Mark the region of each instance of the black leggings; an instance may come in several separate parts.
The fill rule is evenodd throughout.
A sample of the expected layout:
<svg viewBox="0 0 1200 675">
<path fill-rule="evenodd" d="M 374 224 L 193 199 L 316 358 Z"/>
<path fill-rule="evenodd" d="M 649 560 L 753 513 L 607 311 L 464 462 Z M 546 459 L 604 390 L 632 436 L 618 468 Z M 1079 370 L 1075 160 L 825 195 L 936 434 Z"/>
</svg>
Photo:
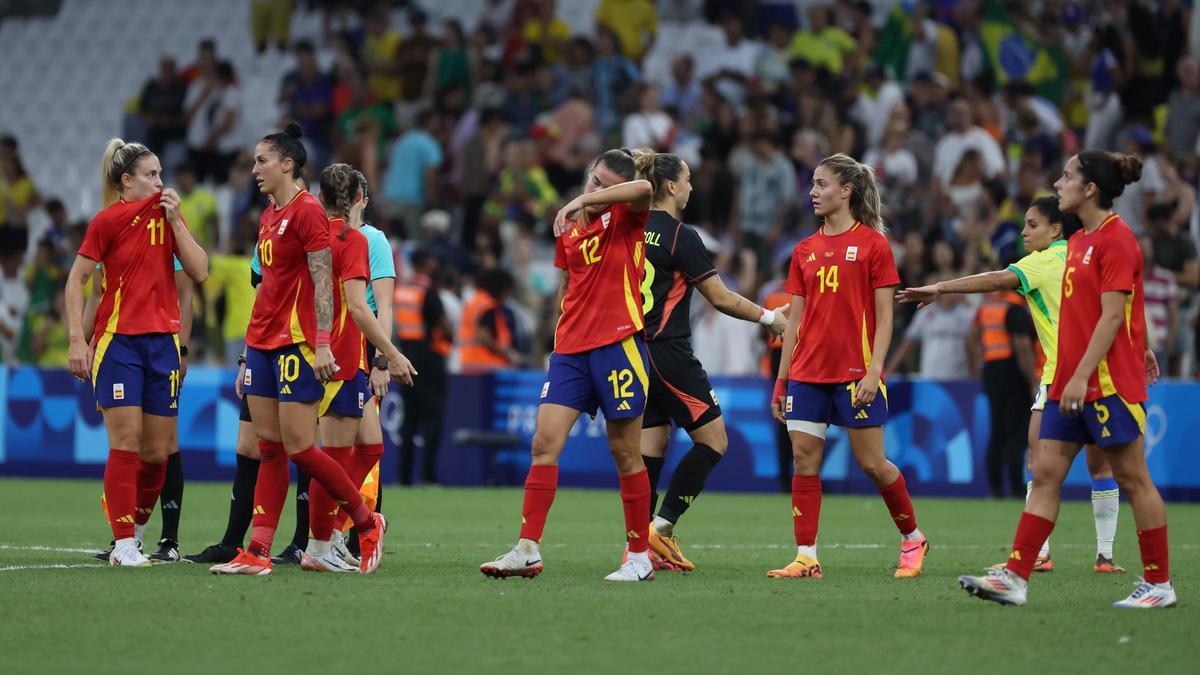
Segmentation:
<svg viewBox="0 0 1200 675">
<path fill-rule="evenodd" d="M 989 403 L 991 427 L 986 459 L 989 487 L 993 497 L 1004 497 L 1004 481 L 1006 469 L 1012 496 L 1024 497 L 1025 489 L 1024 470 L 1032 396 L 1028 383 L 1013 360 L 985 363 L 983 369 L 982 384 Z"/>
</svg>

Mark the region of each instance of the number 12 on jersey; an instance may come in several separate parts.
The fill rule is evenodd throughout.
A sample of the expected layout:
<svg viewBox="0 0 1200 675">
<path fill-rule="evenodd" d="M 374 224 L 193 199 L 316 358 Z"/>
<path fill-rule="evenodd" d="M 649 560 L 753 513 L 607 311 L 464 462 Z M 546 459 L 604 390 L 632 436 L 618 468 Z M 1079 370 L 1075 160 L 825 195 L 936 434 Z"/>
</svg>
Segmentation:
<svg viewBox="0 0 1200 675">
<path fill-rule="evenodd" d="M 819 292 L 824 293 L 827 288 L 832 292 L 836 293 L 839 285 L 838 274 L 839 269 L 837 265 L 833 265 L 828 267 L 822 266 L 817 273 L 820 285 Z"/>
</svg>

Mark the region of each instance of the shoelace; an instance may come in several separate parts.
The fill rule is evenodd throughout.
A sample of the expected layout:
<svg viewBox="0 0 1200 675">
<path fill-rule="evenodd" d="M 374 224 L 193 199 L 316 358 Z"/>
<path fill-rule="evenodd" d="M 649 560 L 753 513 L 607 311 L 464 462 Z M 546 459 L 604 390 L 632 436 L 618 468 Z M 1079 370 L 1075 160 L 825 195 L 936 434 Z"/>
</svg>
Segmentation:
<svg viewBox="0 0 1200 675">
<path fill-rule="evenodd" d="M 1139 585 L 1131 595 L 1130 598 L 1133 600 L 1138 600 L 1149 593 L 1154 589 L 1154 585 L 1144 580 L 1144 578 L 1139 578 Z"/>
</svg>

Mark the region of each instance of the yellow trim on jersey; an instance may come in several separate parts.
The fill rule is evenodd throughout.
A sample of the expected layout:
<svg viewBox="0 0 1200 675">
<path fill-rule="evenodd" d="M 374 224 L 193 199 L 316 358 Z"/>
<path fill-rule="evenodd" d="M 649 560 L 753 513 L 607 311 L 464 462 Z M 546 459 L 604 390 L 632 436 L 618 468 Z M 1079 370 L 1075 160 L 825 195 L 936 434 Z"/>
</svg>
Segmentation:
<svg viewBox="0 0 1200 675">
<path fill-rule="evenodd" d="M 639 302 L 635 300 L 630 287 L 628 274 L 623 274 L 623 283 L 625 299 L 628 312 L 635 328 L 640 332 L 643 328 L 643 323 L 641 315 L 641 308 Z"/>
<path fill-rule="evenodd" d="M 331 380 L 324 385 L 324 392 L 323 397 L 319 405 L 318 416 L 325 416 L 330 406 L 346 381 L 340 380 Z"/>
<path fill-rule="evenodd" d="M 1122 397 L 1118 396 L 1138 425 L 1140 432 L 1144 434 L 1145 430 L 1146 413 L 1144 407 L 1139 404 L 1131 404 Z"/>
<path fill-rule="evenodd" d="M 635 336 L 630 335 L 621 341 L 621 345 L 635 374 L 642 385 L 643 392 L 648 393 L 649 387 L 647 371 L 643 361 L 642 356 L 635 343 Z"/>
<path fill-rule="evenodd" d="M 1107 361 L 1107 355 L 1101 359 L 1097 373 L 1102 397 L 1107 397 L 1116 394 L 1117 392 Z"/>
<path fill-rule="evenodd" d="M 303 332 L 298 313 L 298 305 L 300 294 L 302 287 L 302 282 L 298 282 L 297 287 L 296 295 L 291 312 L 289 331 L 294 344 L 301 343 L 306 341 L 306 337 Z"/>
<path fill-rule="evenodd" d="M 888 397 L 886 385 L 881 382 L 879 386 L 879 391 L 882 395 L 886 405 Z"/>
<path fill-rule="evenodd" d="M 97 342 L 93 357 L 92 372 L 92 382 L 94 388 L 97 378 L 99 369 L 107 351 L 115 335 L 110 331 L 104 333 Z"/>
<path fill-rule="evenodd" d="M 865 368 L 869 369 L 872 361 L 872 351 L 869 340 L 867 328 L 866 313 L 864 312 L 862 319 L 862 328 L 861 332 L 862 342 L 862 346 Z"/>
<path fill-rule="evenodd" d="M 1128 337 L 1132 342 L 1132 312 L 1134 301 L 1134 296 L 1136 293 L 1136 287 L 1131 293 L 1127 294 L 1125 304 L 1125 325 Z"/>
<path fill-rule="evenodd" d="M 118 287 L 115 293 L 113 308 L 105 328 L 105 332 L 110 333 L 115 333 L 118 326 L 122 295 L 122 288 Z M 104 284 L 107 288 L 107 283 Z"/>
<path fill-rule="evenodd" d="M 340 334 L 345 328 L 345 323 L 348 312 L 344 284 L 338 284 L 338 287 L 340 299 L 340 311 L 338 319 L 338 325 L 337 330 Z"/>
</svg>

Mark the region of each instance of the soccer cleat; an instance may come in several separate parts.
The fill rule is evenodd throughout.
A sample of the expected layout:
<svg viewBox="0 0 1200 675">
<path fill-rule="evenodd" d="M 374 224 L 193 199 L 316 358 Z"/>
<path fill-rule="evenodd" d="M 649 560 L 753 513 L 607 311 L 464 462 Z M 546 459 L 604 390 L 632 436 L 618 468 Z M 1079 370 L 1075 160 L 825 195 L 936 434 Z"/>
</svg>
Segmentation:
<svg viewBox="0 0 1200 675">
<path fill-rule="evenodd" d="M 652 551 L 656 553 L 665 561 L 671 565 L 684 571 L 691 571 L 695 569 L 695 565 L 686 559 L 681 552 L 675 537 L 658 534 L 651 524 L 649 531 L 649 545 Z"/>
<path fill-rule="evenodd" d="M 1111 557 L 1107 557 L 1099 553 L 1094 566 L 1094 572 L 1102 574 L 1115 573 L 1125 573 L 1126 569 L 1116 564 Z"/>
<path fill-rule="evenodd" d="M 515 546 L 509 552 L 492 561 L 480 564 L 480 571 L 488 577 L 500 579 L 516 576 L 527 578 L 534 578 L 543 572 L 543 564 L 540 557 L 529 558 Z"/>
<path fill-rule="evenodd" d="M 989 569 L 986 575 L 981 577 L 963 575 L 959 577 L 959 586 L 969 593 L 983 600 L 989 600 L 1005 605 L 1025 605 L 1027 596 L 1027 582 L 1010 570 L 1004 567 Z"/>
<path fill-rule="evenodd" d="M 266 576 L 272 574 L 272 561 L 268 558 L 261 558 L 238 547 L 237 556 L 229 563 L 214 565 L 209 569 L 213 574 Z"/>
<path fill-rule="evenodd" d="M 222 564 L 232 561 L 237 555 L 238 549 L 234 546 L 218 543 L 207 547 L 201 552 L 197 554 L 183 556 L 183 561 L 188 563 L 213 564 Z"/>
<path fill-rule="evenodd" d="M 918 541 L 902 541 L 898 565 L 894 574 L 894 578 L 913 578 L 920 575 L 924 559 L 929 550 L 928 540 L 923 537 Z"/>
<path fill-rule="evenodd" d="M 96 559 L 105 562 L 109 561 L 110 556 L 115 546 L 115 540 L 110 540 L 110 544 L 108 548 L 102 551 L 97 552 L 92 557 Z M 143 547 L 140 540 L 135 540 L 137 544 L 137 548 L 139 551 L 143 551 Z"/>
<path fill-rule="evenodd" d="M 359 573 L 359 567 L 347 564 L 343 559 L 331 550 L 327 553 L 313 556 L 306 552 L 302 554 L 300 566 L 302 570 L 308 571 L 345 573 Z"/>
<path fill-rule="evenodd" d="M 628 559 L 615 571 L 604 578 L 605 581 L 622 582 L 629 582 L 652 581 L 654 578 L 654 571 L 653 566 L 645 562 L 634 559 Z"/>
<path fill-rule="evenodd" d="M 661 557 L 652 549 L 648 551 L 648 556 L 654 571 L 675 572 L 682 570 Z M 623 552 L 622 565 L 629 560 L 629 552 L 627 547 Z"/>
<path fill-rule="evenodd" d="M 142 552 L 139 546 L 133 543 L 116 544 L 110 554 L 108 561 L 111 566 L 132 567 L 141 567 L 150 565 L 151 561 Z"/>
<path fill-rule="evenodd" d="M 293 543 L 287 546 L 282 552 L 275 556 L 271 557 L 270 562 L 274 565 L 299 565 L 304 550 Z"/>
<path fill-rule="evenodd" d="M 1145 581 L 1144 579 L 1139 579 L 1140 583 L 1130 596 L 1113 604 L 1113 608 L 1137 608 L 1141 609 L 1168 608 L 1176 606 L 1177 602 L 1176 595 L 1170 582 L 1158 584 Z"/>
<path fill-rule="evenodd" d="M 361 560 L 350 552 L 345 537 L 341 531 L 335 529 L 332 534 L 331 539 L 331 547 L 333 552 L 347 564 L 357 568 L 361 565 Z"/>
<path fill-rule="evenodd" d="M 174 563 L 180 561 L 179 547 L 177 542 L 171 539 L 164 538 L 159 541 L 157 550 L 148 557 L 153 563 Z"/>
<path fill-rule="evenodd" d="M 813 578 L 818 579 L 823 578 L 822 568 L 818 561 L 814 558 L 799 553 L 794 561 L 781 569 L 771 570 L 766 573 L 769 578 Z"/>
<path fill-rule="evenodd" d="M 375 526 L 369 533 L 359 535 L 361 558 L 359 568 L 362 574 L 371 574 L 377 570 L 381 562 L 384 551 L 383 544 L 383 536 L 387 526 L 385 518 L 380 513 L 371 513 Z"/>
<path fill-rule="evenodd" d="M 1054 572 L 1054 565 L 1050 556 L 1038 556 L 1035 561 L 1033 571 L 1038 573 L 1049 572 Z"/>
</svg>

